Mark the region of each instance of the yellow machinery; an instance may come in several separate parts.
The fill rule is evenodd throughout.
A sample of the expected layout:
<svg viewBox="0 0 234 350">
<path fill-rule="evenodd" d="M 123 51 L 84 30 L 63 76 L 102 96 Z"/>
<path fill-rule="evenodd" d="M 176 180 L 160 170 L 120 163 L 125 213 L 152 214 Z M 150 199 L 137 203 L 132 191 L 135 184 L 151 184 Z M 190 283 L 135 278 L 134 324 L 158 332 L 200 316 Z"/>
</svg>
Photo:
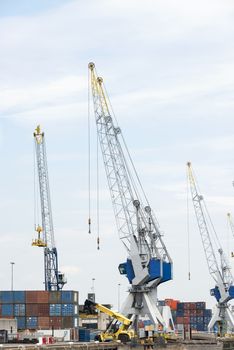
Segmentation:
<svg viewBox="0 0 234 350">
<path fill-rule="evenodd" d="M 41 238 L 42 227 L 39 224 L 36 229 L 36 230 L 38 234 L 38 238 L 32 241 L 32 246 L 42 247 L 46 247 L 47 245 Z"/>
<path fill-rule="evenodd" d="M 105 331 L 99 334 L 97 340 L 104 342 L 113 341 L 118 340 L 124 343 L 128 342 L 134 338 L 135 338 L 135 333 L 133 329 L 130 329 L 131 325 L 132 325 L 132 321 L 123 315 L 104 306 L 104 305 L 96 303 L 92 301 L 87 299 L 85 302 L 85 308 L 88 312 L 93 313 L 93 310 L 96 309 L 112 317 L 113 319 L 110 323 Z"/>
</svg>

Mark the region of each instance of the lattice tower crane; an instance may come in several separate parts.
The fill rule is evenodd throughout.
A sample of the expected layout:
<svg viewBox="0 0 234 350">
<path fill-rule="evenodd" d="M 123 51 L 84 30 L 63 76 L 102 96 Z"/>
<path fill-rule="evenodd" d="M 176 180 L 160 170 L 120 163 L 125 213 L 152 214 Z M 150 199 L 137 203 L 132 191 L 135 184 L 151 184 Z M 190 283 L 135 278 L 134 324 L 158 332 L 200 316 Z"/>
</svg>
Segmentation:
<svg viewBox="0 0 234 350">
<path fill-rule="evenodd" d="M 229 307 L 228 301 L 234 298 L 234 290 L 232 273 L 220 244 L 218 246 L 218 253 L 221 261 L 218 263 L 211 239 L 211 229 L 215 230 L 212 223 L 208 226 L 209 215 L 207 211 L 203 196 L 199 194 L 198 189 L 190 162 L 187 162 L 188 176 L 193 204 L 199 229 L 205 254 L 210 275 L 211 275 L 215 282 L 215 288 L 210 290 L 211 295 L 216 298 L 217 302 L 215 306 L 213 315 L 208 325 L 208 331 L 213 330 L 216 323 L 220 328 L 220 332 L 221 334 L 225 333 L 225 328 L 229 331 L 234 329 L 234 319 Z"/>
<path fill-rule="evenodd" d="M 64 274 L 58 271 L 58 253 L 55 244 L 53 223 L 52 216 L 49 182 L 47 162 L 45 142 L 44 132 L 42 132 L 40 126 L 37 126 L 34 133 L 35 147 L 37 167 L 37 171 L 38 175 L 40 196 L 42 225 L 39 225 L 35 228 L 38 234 L 38 238 L 33 241 L 32 246 L 44 247 L 44 266 L 45 286 L 45 290 L 51 291 L 52 290 L 61 290 L 66 282 Z M 42 233 L 43 239 L 41 236 Z"/>
<path fill-rule="evenodd" d="M 96 120 L 97 132 L 103 157 L 104 165 L 113 206 L 119 236 L 127 251 L 128 255 L 127 261 L 119 265 L 119 272 L 126 275 L 130 284 L 129 295 L 121 311 L 125 315 L 134 319 L 133 323 L 136 330 L 139 317 L 147 315 L 151 320 L 155 326 L 155 330 L 162 329 L 166 331 L 173 330 L 174 326 L 170 311 L 165 307 L 163 311 L 158 309 L 157 302 L 157 289 L 160 284 L 172 279 L 172 260 L 167 250 L 162 238 L 162 234 L 152 210 L 146 198 L 134 166 L 131 160 L 122 135 L 121 129 L 114 123 L 104 89 L 102 78 L 98 77 L 96 72 L 94 63 L 90 63 L 89 66 L 95 118 Z"/>
</svg>

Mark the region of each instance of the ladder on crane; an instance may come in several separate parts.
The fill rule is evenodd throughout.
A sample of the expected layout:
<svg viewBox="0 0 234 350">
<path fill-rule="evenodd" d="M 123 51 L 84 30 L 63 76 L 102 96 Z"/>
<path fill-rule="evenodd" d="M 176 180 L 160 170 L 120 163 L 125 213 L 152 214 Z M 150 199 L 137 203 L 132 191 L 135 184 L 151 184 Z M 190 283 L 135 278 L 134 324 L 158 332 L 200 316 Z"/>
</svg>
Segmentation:
<svg viewBox="0 0 234 350">
<path fill-rule="evenodd" d="M 40 126 L 37 126 L 34 133 L 35 146 L 37 166 L 39 185 L 41 208 L 41 213 L 42 225 L 37 225 L 36 230 L 38 236 L 32 243 L 33 246 L 42 247 L 44 248 L 44 266 L 45 286 L 45 290 L 51 291 L 52 290 L 61 290 L 66 282 L 65 277 L 63 273 L 59 272 L 58 267 L 58 255 L 57 250 L 55 244 L 52 214 L 49 183 L 48 171 L 46 153 L 44 132 L 42 132 Z M 41 234 L 44 234 L 42 239 Z"/>
<path fill-rule="evenodd" d="M 94 111 L 98 136 L 102 153 L 107 179 L 112 201 L 119 236 L 127 251 L 128 255 L 127 261 L 119 265 L 120 274 L 126 275 L 130 284 L 129 294 L 122 308 L 121 312 L 129 318 L 133 318 L 133 324 L 136 331 L 138 320 L 146 315 L 151 319 L 156 331 L 160 330 L 169 331 L 174 331 L 174 325 L 169 307 L 165 307 L 162 311 L 157 304 L 157 289 L 160 284 L 172 279 L 172 260 L 163 241 L 162 236 L 158 223 L 145 195 L 134 166 L 129 156 L 128 162 L 125 155 L 129 155 L 121 130 L 114 122 L 111 114 L 106 94 L 105 95 L 103 84 L 103 79 L 97 76 L 94 63 L 89 63 Z"/>
</svg>

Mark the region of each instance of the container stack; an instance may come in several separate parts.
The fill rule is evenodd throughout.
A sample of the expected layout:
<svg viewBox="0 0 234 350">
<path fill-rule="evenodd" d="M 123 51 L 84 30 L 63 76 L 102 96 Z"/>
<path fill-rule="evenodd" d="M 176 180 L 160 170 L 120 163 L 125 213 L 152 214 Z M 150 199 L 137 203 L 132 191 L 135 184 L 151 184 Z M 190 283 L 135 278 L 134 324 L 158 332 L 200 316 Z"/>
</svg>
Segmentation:
<svg viewBox="0 0 234 350">
<path fill-rule="evenodd" d="M 17 320 L 18 330 L 23 330 L 27 329 L 31 330 L 46 329 L 65 329 L 78 327 L 78 291 L 0 291 L 0 318 L 16 318 Z"/>
<path fill-rule="evenodd" d="M 183 330 L 188 331 L 190 327 L 193 331 L 207 331 L 208 324 L 211 318 L 212 314 L 212 313 L 211 309 L 206 309 L 206 305 L 205 302 L 185 302 L 177 304 L 176 317 L 175 323 L 178 330 Z"/>
</svg>

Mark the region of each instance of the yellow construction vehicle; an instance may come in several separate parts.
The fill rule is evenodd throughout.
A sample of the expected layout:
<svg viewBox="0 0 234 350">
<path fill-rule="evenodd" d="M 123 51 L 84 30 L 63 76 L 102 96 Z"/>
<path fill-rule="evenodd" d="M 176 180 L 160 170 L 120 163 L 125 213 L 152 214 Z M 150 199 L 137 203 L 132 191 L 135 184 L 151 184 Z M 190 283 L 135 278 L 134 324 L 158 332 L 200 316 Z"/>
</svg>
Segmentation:
<svg viewBox="0 0 234 350">
<path fill-rule="evenodd" d="M 95 309 L 96 309 L 112 317 L 111 321 L 107 327 L 106 331 L 103 332 L 98 335 L 96 340 L 103 342 L 113 341 L 118 340 L 122 342 L 122 343 L 126 343 L 135 338 L 136 336 L 134 330 L 130 328 L 132 324 L 132 321 L 128 318 L 118 312 L 112 310 L 108 308 L 101 304 L 96 303 L 88 299 L 85 302 L 85 310 L 88 312 L 93 313 Z"/>
</svg>

